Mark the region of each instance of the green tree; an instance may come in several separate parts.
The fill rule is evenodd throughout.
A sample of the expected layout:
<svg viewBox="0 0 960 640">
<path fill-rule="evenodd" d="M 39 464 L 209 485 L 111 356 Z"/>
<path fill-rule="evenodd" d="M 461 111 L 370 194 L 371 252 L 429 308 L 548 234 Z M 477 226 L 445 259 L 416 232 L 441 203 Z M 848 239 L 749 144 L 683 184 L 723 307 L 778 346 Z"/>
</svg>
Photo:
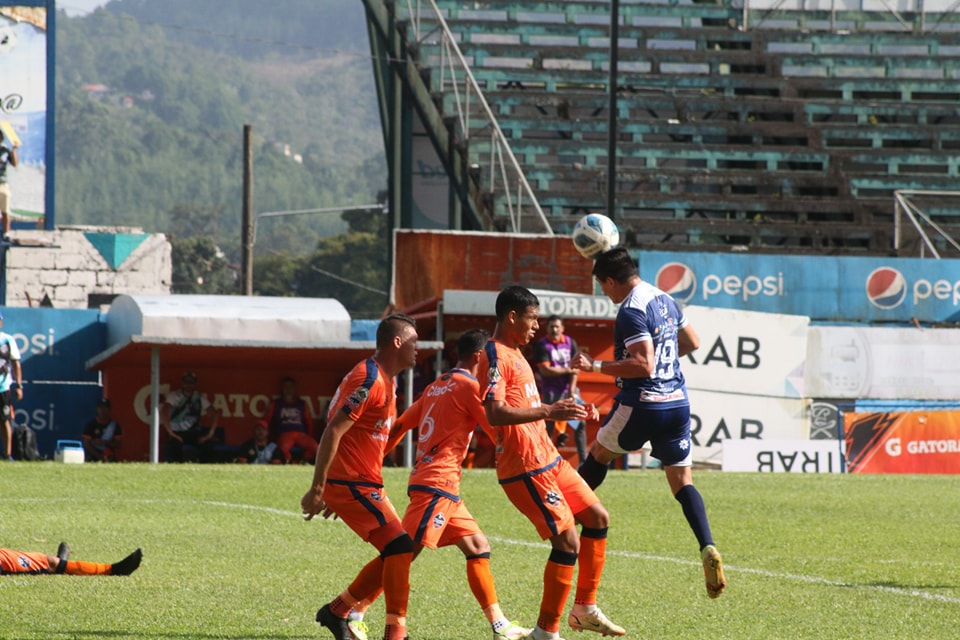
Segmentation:
<svg viewBox="0 0 960 640">
<path fill-rule="evenodd" d="M 184 239 L 171 238 L 172 258 L 172 292 L 179 294 L 207 294 L 216 295 L 237 294 L 239 290 L 235 271 L 231 269 L 225 255 L 210 237 L 193 237 Z"/>
</svg>

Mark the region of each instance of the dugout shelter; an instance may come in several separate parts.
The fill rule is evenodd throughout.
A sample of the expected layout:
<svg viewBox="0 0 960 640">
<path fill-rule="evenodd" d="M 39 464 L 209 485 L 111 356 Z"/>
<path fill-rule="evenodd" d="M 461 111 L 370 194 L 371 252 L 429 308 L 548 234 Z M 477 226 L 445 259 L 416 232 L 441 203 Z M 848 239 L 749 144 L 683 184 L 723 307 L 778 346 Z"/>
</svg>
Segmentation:
<svg viewBox="0 0 960 640">
<path fill-rule="evenodd" d="M 354 364 L 375 353 L 375 341 L 351 339 L 351 316 L 339 301 L 332 299 L 190 295 L 117 297 L 107 315 L 107 347 L 86 362 L 87 368 L 101 372 L 105 396 L 113 402 L 113 416 L 122 425 L 125 437 L 120 459 L 158 461 L 164 434 L 159 423 L 159 410 L 163 395 L 179 387 L 184 371 L 197 373 L 199 390 L 206 395 L 219 415 L 226 445 L 237 445 L 251 437 L 254 424 L 264 415 L 284 376 L 296 377 L 299 391 L 317 417 L 322 415 L 339 382 Z M 443 346 L 429 341 L 425 333 L 419 344 L 419 358 L 426 359 Z M 412 397 L 412 376 L 404 376 L 398 407 Z"/>
</svg>

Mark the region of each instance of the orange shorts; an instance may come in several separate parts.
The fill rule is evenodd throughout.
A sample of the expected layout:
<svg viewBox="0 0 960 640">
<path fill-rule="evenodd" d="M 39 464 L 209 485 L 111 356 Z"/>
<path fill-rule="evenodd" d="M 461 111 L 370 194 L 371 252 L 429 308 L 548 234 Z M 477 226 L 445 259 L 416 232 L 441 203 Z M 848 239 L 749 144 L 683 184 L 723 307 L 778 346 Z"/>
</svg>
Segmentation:
<svg viewBox="0 0 960 640">
<path fill-rule="evenodd" d="M 596 495 L 572 466 L 562 457 L 551 465 L 518 477 L 499 480 L 506 494 L 515 507 L 533 523 L 542 539 L 548 539 L 569 528 L 575 526 L 575 514 L 580 513 L 599 501 Z"/>
<path fill-rule="evenodd" d="M 39 574 L 50 573 L 51 569 L 46 554 L 40 553 L 23 552 L 8 549 L 0 548 L 0 574 L 12 574 L 16 573 L 25 574 Z"/>
<path fill-rule="evenodd" d="M 453 545 L 463 538 L 481 532 L 476 520 L 469 512 L 462 500 L 455 501 L 446 495 L 423 491 L 415 490 L 410 492 L 410 502 L 407 507 L 403 519 L 403 528 L 413 539 L 415 543 L 431 549 Z"/>
<path fill-rule="evenodd" d="M 329 508 L 346 524 L 365 541 L 382 551 L 386 544 L 404 532 L 400 518 L 382 486 L 369 483 L 362 483 L 328 480 L 324 487 L 323 498 Z"/>
</svg>

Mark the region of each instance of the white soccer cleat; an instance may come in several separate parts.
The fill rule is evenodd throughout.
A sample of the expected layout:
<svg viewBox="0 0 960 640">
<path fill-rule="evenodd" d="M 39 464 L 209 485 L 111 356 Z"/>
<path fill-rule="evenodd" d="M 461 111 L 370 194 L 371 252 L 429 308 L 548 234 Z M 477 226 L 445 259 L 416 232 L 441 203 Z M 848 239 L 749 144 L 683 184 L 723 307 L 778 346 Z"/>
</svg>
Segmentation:
<svg viewBox="0 0 960 640">
<path fill-rule="evenodd" d="M 603 636 L 622 636 L 626 634 L 625 629 L 614 623 L 607 618 L 599 608 L 591 612 L 582 613 L 578 614 L 571 612 L 568 617 L 568 624 L 571 629 L 578 631 L 589 631 L 601 634 Z"/>
</svg>

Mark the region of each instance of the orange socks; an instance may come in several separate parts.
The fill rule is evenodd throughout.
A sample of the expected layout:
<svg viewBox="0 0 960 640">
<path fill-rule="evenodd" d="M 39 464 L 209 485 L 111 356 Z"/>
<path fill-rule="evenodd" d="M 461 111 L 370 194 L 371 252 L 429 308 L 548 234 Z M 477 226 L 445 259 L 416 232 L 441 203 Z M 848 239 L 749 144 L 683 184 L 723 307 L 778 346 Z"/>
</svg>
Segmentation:
<svg viewBox="0 0 960 640">
<path fill-rule="evenodd" d="M 553 633 L 559 632 L 560 622 L 567 599 L 572 586 L 576 559 L 576 554 L 570 554 L 554 551 L 546 566 L 544 574 L 544 590 L 537 625 L 545 631 Z M 560 563 L 553 558 L 561 554 L 565 556 L 572 556 L 570 563 L 565 562 L 568 558 L 562 558 Z"/>
<path fill-rule="evenodd" d="M 386 612 L 387 633 L 385 635 L 386 640 L 402 640 L 406 635 L 406 616 L 409 598 L 409 574 L 413 556 L 412 551 L 390 555 L 383 559 L 382 580 Z"/>
<path fill-rule="evenodd" d="M 490 606 L 498 603 L 497 595 L 493 576 L 490 567 L 489 554 L 467 558 L 466 569 L 468 583 L 472 592 L 481 608 L 486 611 Z"/>
<path fill-rule="evenodd" d="M 584 604 L 591 605 L 597 603 L 597 594 L 605 561 L 606 539 L 606 529 L 590 529 L 584 528 L 580 538 L 579 570 L 575 595 L 575 604 Z"/>
<path fill-rule="evenodd" d="M 64 573 L 71 575 L 107 575 L 111 574 L 111 564 L 105 563 L 96 563 L 94 562 L 69 560 L 65 562 L 65 568 Z"/>
</svg>

